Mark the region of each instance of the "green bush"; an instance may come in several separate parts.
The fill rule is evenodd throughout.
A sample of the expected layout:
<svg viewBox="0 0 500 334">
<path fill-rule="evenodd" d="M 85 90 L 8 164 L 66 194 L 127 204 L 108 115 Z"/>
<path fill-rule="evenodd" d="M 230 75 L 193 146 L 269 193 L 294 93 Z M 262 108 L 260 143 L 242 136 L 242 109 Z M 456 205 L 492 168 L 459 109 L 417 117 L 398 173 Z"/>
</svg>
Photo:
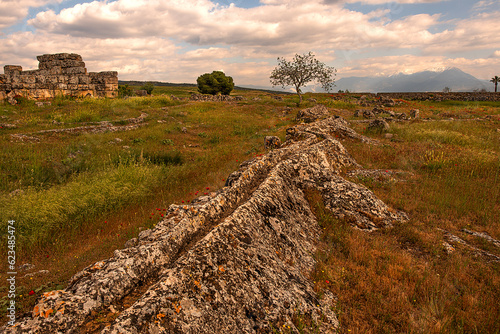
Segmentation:
<svg viewBox="0 0 500 334">
<path fill-rule="evenodd" d="M 118 96 L 120 97 L 133 96 L 134 94 L 132 87 L 128 87 L 130 86 L 127 84 L 123 85 L 119 85 L 118 88 Z"/>
<path fill-rule="evenodd" d="M 140 88 L 141 90 L 145 90 L 149 96 L 150 95 L 151 95 L 153 90 L 154 90 L 155 87 L 154 87 L 153 83 L 149 82 L 146 83 L 142 86 Z"/>
<path fill-rule="evenodd" d="M 219 71 L 214 71 L 211 73 L 206 73 L 197 78 L 198 89 L 200 93 L 204 94 L 208 94 L 217 95 L 215 94 L 229 95 L 234 87 L 233 78 L 229 76 L 226 76 L 223 72 Z"/>
</svg>

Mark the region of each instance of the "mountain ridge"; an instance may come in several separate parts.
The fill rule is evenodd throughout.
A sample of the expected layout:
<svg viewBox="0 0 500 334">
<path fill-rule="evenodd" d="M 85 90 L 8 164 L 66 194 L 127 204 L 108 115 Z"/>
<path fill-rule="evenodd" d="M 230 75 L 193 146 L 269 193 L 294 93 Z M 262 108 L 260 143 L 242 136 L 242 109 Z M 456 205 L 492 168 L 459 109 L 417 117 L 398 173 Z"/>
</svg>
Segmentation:
<svg viewBox="0 0 500 334">
<path fill-rule="evenodd" d="M 352 92 L 370 92 L 374 93 L 381 92 L 418 92 L 443 91 L 447 86 L 451 91 L 462 92 L 486 89 L 488 91 L 493 91 L 487 80 L 480 80 L 456 67 L 452 67 L 439 71 L 432 71 L 428 70 L 409 74 L 400 73 L 389 76 L 377 77 L 350 77 L 342 78 L 336 81 L 336 89 L 341 90 L 348 90 Z"/>
</svg>

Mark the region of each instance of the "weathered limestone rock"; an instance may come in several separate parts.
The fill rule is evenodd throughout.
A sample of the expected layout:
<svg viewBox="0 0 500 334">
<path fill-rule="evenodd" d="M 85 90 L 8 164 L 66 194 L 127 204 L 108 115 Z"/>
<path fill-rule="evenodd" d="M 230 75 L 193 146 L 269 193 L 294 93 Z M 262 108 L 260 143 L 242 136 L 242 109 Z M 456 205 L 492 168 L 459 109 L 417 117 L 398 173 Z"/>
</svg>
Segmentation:
<svg viewBox="0 0 500 334">
<path fill-rule="evenodd" d="M 368 124 L 367 130 L 370 131 L 381 133 L 384 132 L 386 132 L 391 129 L 390 128 L 389 124 L 383 119 L 375 119 Z"/>
<path fill-rule="evenodd" d="M 141 232 L 137 238 L 127 243 L 127 248 L 115 251 L 114 257 L 95 263 L 75 275 L 66 289 L 45 293 L 33 310 L 31 317 L 19 319 L 15 328 L 1 328 L 4 333 L 78 333 L 90 328 L 97 332 L 112 334 L 123 333 L 270 333 L 284 325 L 298 332 L 291 321 L 299 312 L 304 319 L 318 324 L 320 333 L 335 333 L 339 325 L 333 310 L 334 296 L 327 292 L 319 298 L 308 275 L 315 263 L 313 256 L 321 231 L 305 197 L 304 190 L 313 189 L 321 194 L 326 207 L 339 219 L 346 219 L 357 228 L 371 230 L 406 221 L 406 215 L 389 208 L 367 188 L 348 181 L 339 175 L 342 168 L 359 166 L 336 138 L 350 137 L 369 142 L 373 142 L 354 132 L 342 118 L 332 117 L 310 124 L 301 124 L 287 130 L 287 140 L 280 148 L 241 164 L 239 169 L 228 177 L 225 187 L 217 192 L 194 201 L 189 205 L 171 205 L 164 220 L 152 229 Z M 109 324 L 94 320 L 98 312 L 103 320 L 103 314 L 109 313 Z"/>
<path fill-rule="evenodd" d="M 396 103 L 395 102 L 392 98 L 390 98 L 382 97 L 380 101 L 380 103 L 387 107 L 394 107 Z"/>
<path fill-rule="evenodd" d="M 328 115 L 329 115 L 329 112 L 327 108 L 323 105 L 316 105 L 316 106 L 298 111 L 296 118 L 299 121 L 303 121 L 307 123 L 310 123 Z"/>
<path fill-rule="evenodd" d="M 414 118 L 415 119 L 420 117 L 420 110 L 418 109 L 414 109 L 410 110 L 410 117 Z"/>
<path fill-rule="evenodd" d="M 267 149 L 275 149 L 280 147 L 281 145 L 281 141 L 279 137 L 275 136 L 266 136 L 264 142 L 266 150 Z"/>
<path fill-rule="evenodd" d="M 33 70 L 23 71 L 21 66 L 8 65 L 4 66 L 4 74 L 0 76 L 0 100 L 4 99 L 8 99 L 18 95 L 31 99 L 42 99 L 53 98 L 59 95 L 81 96 L 104 97 L 117 97 L 118 81 L 117 72 L 102 72 L 96 73 L 92 72 L 88 73 L 81 56 L 76 54 L 61 53 L 59 54 L 49 54 L 38 56 L 39 66 L 39 70 Z"/>
<path fill-rule="evenodd" d="M 375 115 L 372 111 L 368 110 L 364 110 L 362 113 L 362 116 L 365 118 L 369 119 L 375 117 Z"/>
<path fill-rule="evenodd" d="M 403 112 L 399 113 L 396 113 L 395 116 L 397 119 L 402 120 L 407 120 L 408 118 L 408 116 Z"/>
</svg>

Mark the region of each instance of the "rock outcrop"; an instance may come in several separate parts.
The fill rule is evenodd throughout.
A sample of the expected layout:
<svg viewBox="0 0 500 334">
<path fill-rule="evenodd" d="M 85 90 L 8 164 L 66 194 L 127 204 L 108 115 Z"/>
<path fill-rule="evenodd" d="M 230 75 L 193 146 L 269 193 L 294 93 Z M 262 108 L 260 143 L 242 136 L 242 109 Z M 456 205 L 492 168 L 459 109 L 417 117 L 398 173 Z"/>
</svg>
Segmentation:
<svg viewBox="0 0 500 334">
<path fill-rule="evenodd" d="M 303 121 L 307 123 L 310 123 L 315 121 L 328 115 L 329 113 L 328 109 L 323 105 L 320 105 L 320 104 L 313 107 L 305 109 L 299 110 L 297 114 L 296 119 L 299 121 Z"/>
<path fill-rule="evenodd" d="M 314 252 L 322 230 L 309 206 L 305 193 L 312 190 L 320 194 L 326 206 L 336 218 L 346 220 L 357 228 L 370 231 L 407 220 L 406 215 L 389 208 L 368 189 L 340 177 L 344 168 L 360 168 L 337 138 L 354 138 L 368 143 L 372 141 L 354 132 L 342 118 L 332 117 L 314 123 L 297 125 L 287 131 L 287 140 L 280 148 L 245 162 L 227 178 L 225 187 L 212 195 L 199 198 L 188 205 L 171 205 L 162 221 L 154 228 L 140 233 L 138 237 L 127 242 L 127 248 L 115 251 L 113 257 L 93 264 L 75 275 L 65 290 L 52 291 L 41 296 L 30 317 L 20 319 L 14 328 L 1 328 L 4 333 L 78 333 L 82 332 L 121 333 L 270 333 L 284 327 L 298 333 L 292 321 L 299 313 L 307 322 L 316 324 L 320 333 L 335 333 L 339 326 L 333 308 L 336 298 L 326 291 L 321 297 L 314 291 L 314 284 L 307 276 L 315 265 Z"/>
<path fill-rule="evenodd" d="M 190 97 L 191 102 L 192 101 L 212 102 L 233 101 L 242 101 L 244 97 L 240 96 L 220 95 L 216 95 L 202 94 L 192 93 Z"/>
<path fill-rule="evenodd" d="M 36 57 L 39 62 L 39 69 L 23 71 L 21 66 L 8 65 L 4 66 L 4 74 L 0 76 L 0 100 L 7 99 L 10 101 L 16 96 L 21 96 L 31 99 L 42 99 L 53 98 L 59 95 L 72 96 L 111 97 L 116 97 L 118 92 L 118 81 L 117 72 L 113 71 L 101 72 L 91 72 L 87 73 L 87 70 L 81 56 L 77 54 L 59 53 L 61 54 L 47 54 Z"/>
</svg>

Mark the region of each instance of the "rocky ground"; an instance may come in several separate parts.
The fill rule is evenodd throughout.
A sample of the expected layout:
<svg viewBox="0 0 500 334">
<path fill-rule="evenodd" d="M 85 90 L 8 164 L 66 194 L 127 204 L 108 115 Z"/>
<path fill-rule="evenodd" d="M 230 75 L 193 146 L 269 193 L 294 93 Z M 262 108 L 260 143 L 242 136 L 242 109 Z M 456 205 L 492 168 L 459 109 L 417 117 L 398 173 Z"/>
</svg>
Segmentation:
<svg viewBox="0 0 500 334">
<path fill-rule="evenodd" d="M 313 255 L 322 230 L 303 193 L 309 190 L 319 191 L 326 208 L 337 218 L 348 222 L 355 228 L 370 231 L 406 222 L 406 214 L 389 208 L 368 189 L 341 177 L 341 171 L 347 169 L 362 170 L 342 145 L 340 139 L 349 137 L 370 144 L 378 143 L 354 132 L 345 120 L 337 116 L 315 121 L 309 114 L 308 124 L 300 124 L 287 130 L 286 142 L 265 155 L 242 163 L 239 169 L 229 176 L 225 187 L 216 193 L 198 198 L 189 205 L 173 205 L 164 213 L 165 219 L 152 229 L 141 232 L 138 238 L 130 240 L 124 249 L 116 250 L 113 257 L 93 264 L 74 276 L 66 289 L 45 293 L 34 308 L 31 315 L 19 320 L 14 328 L 1 328 L 4 333 L 77 333 L 85 332 L 124 333 L 268 333 L 279 328 L 297 332 L 291 319 L 298 314 L 317 326 L 321 333 L 332 333 L 338 330 L 338 320 L 334 311 L 335 297 L 327 292 L 320 296 L 313 289 L 314 285 L 308 274 L 316 264 Z"/>
</svg>

